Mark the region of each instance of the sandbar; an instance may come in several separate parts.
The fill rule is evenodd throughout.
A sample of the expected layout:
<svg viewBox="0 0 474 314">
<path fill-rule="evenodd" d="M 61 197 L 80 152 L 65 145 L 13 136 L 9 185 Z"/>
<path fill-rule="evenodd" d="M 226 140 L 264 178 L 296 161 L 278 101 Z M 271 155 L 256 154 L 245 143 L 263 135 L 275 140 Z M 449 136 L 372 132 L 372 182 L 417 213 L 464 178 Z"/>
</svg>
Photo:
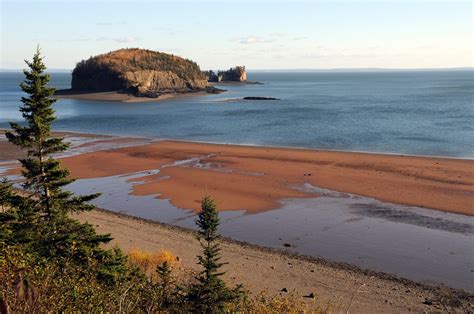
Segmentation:
<svg viewBox="0 0 474 314">
<path fill-rule="evenodd" d="M 320 188 L 370 197 L 390 203 L 421 207 L 474 216 L 474 161 L 458 159 L 329 151 L 200 143 L 167 140 L 137 146 L 91 152 L 64 158 L 63 163 L 76 178 L 91 178 L 111 176 L 159 169 L 160 173 L 145 173 L 135 181 L 132 192 L 137 195 L 160 194 L 159 198 L 168 199 L 175 206 L 185 209 L 199 210 L 200 199 L 207 193 L 215 198 L 221 210 L 243 210 L 252 213 L 278 208 L 281 199 L 315 197 L 313 193 L 298 189 L 307 183 Z"/>
<path fill-rule="evenodd" d="M 167 93 L 163 94 L 158 97 L 138 97 L 133 94 L 119 91 L 93 92 L 89 92 L 71 91 L 65 90 L 60 93 L 56 93 L 54 97 L 58 99 L 64 98 L 71 99 L 93 101 L 116 102 L 138 103 L 139 102 L 157 102 L 169 99 L 180 98 L 195 96 L 201 96 L 209 94 L 205 91 L 194 92 L 190 93 Z"/>
<path fill-rule="evenodd" d="M 70 170 L 73 177 L 81 179 L 123 175 L 144 171 L 134 182 L 132 193 L 136 195 L 150 195 L 159 194 L 160 198 L 169 199 L 172 204 L 180 208 L 198 211 L 203 195 L 208 194 L 215 198 L 220 210 L 244 210 L 249 214 L 279 208 L 281 200 L 291 198 L 312 198 L 316 195 L 301 188 L 305 185 L 374 198 L 389 203 L 420 207 L 474 216 L 474 160 L 332 151 L 201 143 L 165 140 L 119 148 L 88 152 L 62 158 L 63 165 Z M 1 140 L 0 160 L 11 160 L 15 156 L 20 156 L 18 149 Z M 6 174 L 18 174 L 20 169 L 12 169 Z M 145 171 L 160 170 L 150 173 Z"/>
</svg>

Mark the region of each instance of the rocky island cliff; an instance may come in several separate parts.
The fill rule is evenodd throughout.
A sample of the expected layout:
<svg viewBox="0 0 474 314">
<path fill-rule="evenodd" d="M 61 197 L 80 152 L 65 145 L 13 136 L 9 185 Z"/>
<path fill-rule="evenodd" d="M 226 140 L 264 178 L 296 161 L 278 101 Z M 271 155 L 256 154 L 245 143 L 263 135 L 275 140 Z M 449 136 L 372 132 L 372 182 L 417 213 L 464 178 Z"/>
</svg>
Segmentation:
<svg viewBox="0 0 474 314">
<path fill-rule="evenodd" d="M 186 93 L 203 91 L 212 92 L 219 92 L 208 81 L 207 77 L 195 62 L 170 54 L 143 49 L 132 48 L 128 49 L 122 49 L 89 58 L 78 63 L 72 73 L 71 92 L 88 92 L 125 91 L 136 96 L 153 97 L 158 97 L 163 94 L 176 93 Z"/>
<path fill-rule="evenodd" d="M 224 71 L 218 70 L 217 74 L 213 71 L 209 71 L 208 74 L 208 81 L 211 82 L 247 82 L 247 74 L 245 66 L 237 66 Z"/>
</svg>

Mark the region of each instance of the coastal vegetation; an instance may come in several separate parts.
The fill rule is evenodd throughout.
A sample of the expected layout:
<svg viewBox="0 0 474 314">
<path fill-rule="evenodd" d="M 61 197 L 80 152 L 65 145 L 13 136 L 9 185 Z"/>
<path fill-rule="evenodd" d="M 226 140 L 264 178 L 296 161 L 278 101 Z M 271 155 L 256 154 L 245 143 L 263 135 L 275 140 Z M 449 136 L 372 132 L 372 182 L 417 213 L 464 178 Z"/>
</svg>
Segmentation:
<svg viewBox="0 0 474 314">
<path fill-rule="evenodd" d="M 113 73 L 119 73 L 131 71 L 150 70 L 170 71 L 176 73 L 180 78 L 187 79 L 203 79 L 205 78 L 196 62 L 176 56 L 171 54 L 143 49 L 133 48 L 128 49 L 122 49 L 104 54 L 92 57 L 86 60 L 83 60 L 77 64 L 73 71 L 73 77 L 85 77 L 96 74 L 102 71 L 107 71 Z"/>
<path fill-rule="evenodd" d="M 103 245 L 112 239 L 110 235 L 97 234 L 93 226 L 73 219 L 70 214 L 93 209 L 87 202 L 95 198 L 98 194 L 79 196 L 65 190 L 65 186 L 73 181 L 54 155 L 65 151 L 68 146 L 61 137 L 51 137 L 51 126 L 56 117 L 52 107 L 54 90 L 48 87 L 50 76 L 44 73 L 46 69 L 38 49 L 31 62 L 27 62 L 29 69 L 24 72 L 26 78 L 21 87 L 28 96 L 22 98 L 23 105 L 20 109 L 25 120 L 25 125 L 11 123 L 12 130 L 6 133 L 9 141 L 28 151 L 26 157 L 20 160 L 24 179 L 21 191 L 14 190 L 13 184 L 5 179 L 0 182 L 0 273 L 0 312 L 69 312 L 73 311 L 98 312 L 180 312 L 215 313 L 230 311 L 287 312 L 302 309 L 307 305 L 295 298 L 277 298 L 260 295 L 252 299 L 242 287 L 228 288 L 222 278 L 218 229 L 219 219 L 217 207 L 209 195 L 203 198 L 197 223 L 203 252 L 197 259 L 202 271 L 190 281 L 181 281 L 173 275 L 175 257 L 169 252 L 157 255 L 136 251 L 128 257 L 118 248 L 104 249 Z M 154 274 L 149 273 L 151 265 L 155 266 Z"/>
</svg>

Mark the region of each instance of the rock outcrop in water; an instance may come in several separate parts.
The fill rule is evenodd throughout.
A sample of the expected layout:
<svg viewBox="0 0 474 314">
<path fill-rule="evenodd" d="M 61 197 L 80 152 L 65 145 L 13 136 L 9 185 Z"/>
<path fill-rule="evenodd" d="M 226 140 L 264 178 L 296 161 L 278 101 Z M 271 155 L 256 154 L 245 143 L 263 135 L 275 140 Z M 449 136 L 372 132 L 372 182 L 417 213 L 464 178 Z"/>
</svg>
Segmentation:
<svg viewBox="0 0 474 314">
<path fill-rule="evenodd" d="M 78 63 L 72 73 L 72 80 L 71 84 L 72 90 L 83 91 L 124 91 L 131 92 L 138 96 L 155 97 L 165 93 L 182 93 L 202 91 L 215 92 L 208 82 L 206 77 L 195 62 L 166 53 L 134 48 L 132 49 L 122 49 L 89 58 Z"/>
<path fill-rule="evenodd" d="M 247 81 L 247 75 L 246 71 L 245 66 L 237 66 L 233 68 L 231 68 L 226 71 L 219 71 L 217 75 L 222 77 L 221 81 L 234 81 L 243 82 Z"/>
<path fill-rule="evenodd" d="M 280 100 L 282 99 L 271 97 L 254 96 L 246 96 L 248 97 L 243 97 L 243 100 Z"/>
<path fill-rule="evenodd" d="M 247 75 L 246 71 L 245 66 L 237 66 L 235 67 L 230 69 L 226 71 L 218 71 L 217 75 L 214 71 L 209 71 L 208 74 L 208 81 L 211 82 L 247 82 Z"/>
</svg>

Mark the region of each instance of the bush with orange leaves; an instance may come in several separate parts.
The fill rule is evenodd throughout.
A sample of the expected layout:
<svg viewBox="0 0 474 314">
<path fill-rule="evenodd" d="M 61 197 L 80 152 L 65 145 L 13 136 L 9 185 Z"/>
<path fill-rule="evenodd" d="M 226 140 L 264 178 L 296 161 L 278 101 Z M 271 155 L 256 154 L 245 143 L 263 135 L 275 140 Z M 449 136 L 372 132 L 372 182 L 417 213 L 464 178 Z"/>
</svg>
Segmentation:
<svg viewBox="0 0 474 314">
<path fill-rule="evenodd" d="M 128 254 L 128 260 L 131 265 L 138 267 L 147 273 L 154 272 L 158 266 L 161 266 L 165 261 L 172 267 L 176 267 L 179 263 L 179 258 L 172 253 L 171 251 L 165 250 L 158 252 L 151 252 L 143 250 L 137 249 L 132 249 Z"/>
</svg>

